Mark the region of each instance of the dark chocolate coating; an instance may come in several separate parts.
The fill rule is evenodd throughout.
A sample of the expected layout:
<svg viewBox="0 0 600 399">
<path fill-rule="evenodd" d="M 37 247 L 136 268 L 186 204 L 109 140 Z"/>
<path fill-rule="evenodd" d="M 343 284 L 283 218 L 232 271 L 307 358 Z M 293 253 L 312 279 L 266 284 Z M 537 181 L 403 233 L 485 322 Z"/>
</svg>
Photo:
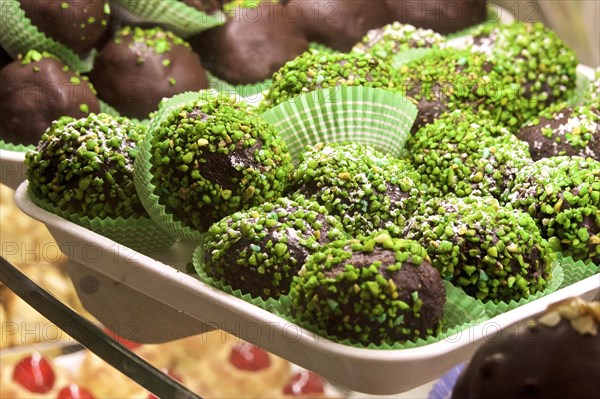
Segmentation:
<svg viewBox="0 0 600 399">
<path fill-rule="evenodd" d="M 394 16 L 383 0 L 291 0 L 287 3 L 288 15 L 297 15 L 296 19 L 309 40 L 323 44 L 335 50 L 347 52 L 364 37 L 369 30 L 381 27 L 394 21 Z"/>
<path fill-rule="evenodd" d="M 173 43 L 169 38 L 172 47 L 169 51 L 159 54 L 143 41 L 133 41 L 133 34 L 121 35 L 117 32 L 116 36 L 103 47 L 95 61 L 93 69 L 90 74 L 90 79 L 96 88 L 100 98 L 117 109 L 123 115 L 131 118 L 146 119 L 151 112 L 156 110 L 160 101 L 164 97 L 170 97 L 186 91 L 195 91 L 208 88 L 208 81 L 205 71 L 198 55 L 188 46 Z"/>
<path fill-rule="evenodd" d="M 251 9 L 236 7 L 234 15 L 229 16 L 225 24 L 208 30 L 189 39 L 194 49 L 199 53 L 206 68 L 217 77 L 233 84 L 248 84 L 260 82 L 270 78 L 281 66 L 309 49 L 309 43 L 300 30 L 298 25 L 288 18 L 284 6 L 272 3 L 261 3 L 257 9 Z"/>
<path fill-rule="evenodd" d="M 265 227 L 263 231 L 264 235 L 258 242 L 243 235 L 227 249 L 216 263 L 209 258 L 210 254 L 205 255 L 206 267 L 217 270 L 223 270 L 223 278 L 231 286 L 253 296 L 267 298 L 287 294 L 293 278 L 305 263 L 306 259 L 315 249 L 308 246 L 305 241 L 316 234 L 309 222 L 303 222 L 303 229 L 295 227 L 288 217 L 280 217 L 277 224 L 272 227 Z M 286 242 L 289 258 L 278 267 L 259 265 L 259 269 L 263 268 L 264 272 L 258 272 L 256 266 L 250 267 L 245 264 L 248 260 L 239 254 L 253 253 L 252 246 L 260 248 L 257 252 L 270 253 L 273 243 Z M 321 246 L 328 241 L 328 233 L 332 226 L 324 214 L 318 214 L 315 220 L 322 224 L 317 241 Z M 276 279 L 274 274 L 280 274 L 282 278 L 276 287 L 273 283 Z M 298 208 L 286 208 L 290 214 L 296 212 Z M 282 227 L 281 223 L 290 223 L 291 227 Z M 212 275 L 219 275 L 218 271 L 213 271 Z M 272 292 L 265 296 L 265 291 Z M 263 220 L 267 217 L 263 215 Z"/>
<path fill-rule="evenodd" d="M 411 129 L 412 134 L 416 132 L 421 128 L 432 123 L 443 114 L 448 111 L 448 109 L 444 102 L 441 85 L 434 83 L 431 92 L 434 96 L 430 99 L 426 99 L 425 95 L 421 96 L 422 87 L 420 82 L 416 82 L 412 88 L 407 93 L 408 96 L 412 98 L 419 97 L 415 104 L 418 110 L 418 113 L 415 121 Z"/>
<path fill-rule="evenodd" d="M 27 18 L 42 32 L 51 38 L 65 45 L 78 54 L 84 54 L 92 49 L 107 30 L 110 15 L 106 13 L 108 5 L 108 0 L 19 0 Z"/>
<path fill-rule="evenodd" d="M 600 124 L 596 122 L 589 122 L 596 125 L 595 133 L 592 134 L 590 139 L 586 146 L 574 145 L 570 144 L 566 134 L 571 134 L 575 127 L 573 126 L 569 127 L 569 119 L 572 118 L 578 119 L 578 115 L 573 115 L 574 111 L 572 107 L 566 107 L 555 113 L 553 118 L 540 117 L 538 124 L 531 126 L 525 126 L 517 133 L 517 137 L 529 144 L 530 152 L 533 160 L 561 155 L 588 157 L 600 161 Z M 551 129 L 552 133 L 550 137 L 543 133 L 543 129 Z M 600 119 L 600 111 L 592 108 L 592 112 L 597 114 Z"/>
<path fill-rule="evenodd" d="M 15 60 L 0 71 L 0 128 L 0 136 L 3 140 L 16 144 L 37 144 L 45 130 L 56 120 L 63 116 L 70 116 L 76 118 L 82 118 L 91 112 L 96 113 L 100 112 L 99 102 L 89 82 L 70 70 L 64 70 L 65 65 L 57 59 L 50 57 L 45 57 L 40 60 L 24 64 L 19 60 Z"/>
<path fill-rule="evenodd" d="M 446 293 L 439 273 L 426 259 L 419 265 L 415 265 L 409 262 L 405 263 L 401 269 L 390 272 L 387 267 L 396 264 L 395 251 L 376 247 L 372 253 L 354 252 L 351 258 L 330 272 L 324 274 L 343 272 L 346 264 L 350 264 L 358 268 L 370 266 L 376 262 L 381 262 L 379 269 L 384 278 L 392 280 L 397 287 L 398 297 L 395 299 L 412 304 L 414 292 L 418 292 L 418 298 L 424 302 L 418 314 L 411 312 L 404 313 L 404 324 L 408 329 L 421 331 L 434 330 L 443 317 L 443 311 L 446 298 Z M 359 320 L 360 324 L 371 324 L 375 332 L 379 324 L 376 320 Z M 319 296 L 325 298 L 331 294 L 321 291 Z M 344 306 L 354 307 L 354 303 L 349 303 Z M 349 308 L 344 314 L 353 314 Z M 411 339 L 408 337 L 401 337 L 400 339 Z"/>
<path fill-rule="evenodd" d="M 532 328 L 525 329 L 521 334 L 515 335 L 506 330 L 500 335 L 484 343 L 476 353 L 454 387 L 452 398 L 459 399 L 482 398 L 527 398 L 562 399 L 566 398 L 591 399 L 598 399 L 598 377 L 600 373 L 600 336 L 584 335 L 576 331 L 567 320 L 563 320 L 555 327 L 549 327 L 539 324 Z"/>
<path fill-rule="evenodd" d="M 13 61 L 12 57 L 7 53 L 5 49 L 0 46 L 0 69 L 7 65 Z"/>
<path fill-rule="evenodd" d="M 395 20 L 422 28 L 431 29 L 442 34 L 447 34 L 455 32 L 485 21 L 487 14 L 487 0 L 384 0 L 387 6 L 390 10 Z"/>
</svg>

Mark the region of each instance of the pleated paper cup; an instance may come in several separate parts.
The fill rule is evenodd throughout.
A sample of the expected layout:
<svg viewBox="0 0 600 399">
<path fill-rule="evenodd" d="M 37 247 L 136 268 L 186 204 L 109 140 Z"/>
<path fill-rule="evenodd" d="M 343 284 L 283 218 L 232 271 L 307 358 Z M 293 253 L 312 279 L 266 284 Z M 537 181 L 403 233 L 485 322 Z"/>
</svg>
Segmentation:
<svg viewBox="0 0 600 399">
<path fill-rule="evenodd" d="M 35 149 L 35 145 L 31 144 L 32 145 L 16 144 L 9 142 L 0 139 L 0 149 L 9 151 L 18 152 L 22 152 L 24 153 L 30 150 Z"/>
<path fill-rule="evenodd" d="M 123 8 L 128 14 L 139 22 L 143 22 L 157 24 L 163 26 L 182 38 L 186 38 L 199 33 L 216 26 L 224 24 L 225 20 L 225 15 L 221 12 L 217 12 L 213 14 L 207 14 L 178 0 L 110 0 L 116 5 Z M 123 10 L 117 10 L 117 13 L 123 13 Z M 123 19 L 128 20 L 127 15 Z"/>
<path fill-rule="evenodd" d="M 381 89 L 342 86 L 328 89 L 321 89 L 303 94 L 287 101 L 263 113 L 262 117 L 273 125 L 286 142 L 293 159 L 297 161 L 307 146 L 313 146 L 318 143 L 330 143 L 353 142 L 371 146 L 383 152 L 399 157 L 403 155 L 410 130 L 417 115 L 417 107 L 401 94 Z"/>
<path fill-rule="evenodd" d="M 428 55 L 436 49 L 428 48 L 413 48 L 405 51 L 400 52 L 394 55 L 391 61 L 392 66 L 396 69 L 398 69 L 403 65 L 408 63 L 422 58 Z"/>
<path fill-rule="evenodd" d="M 163 100 L 154 116 L 150 121 L 148 130 L 135 161 L 134 168 L 134 182 L 138 196 L 144 207 L 152 219 L 167 232 L 169 236 L 175 239 L 181 239 L 195 241 L 200 241 L 201 237 L 200 232 L 187 226 L 179 220 L 175 220 L 172 214 L 168 213 L 165 205 L 160 202 L 160 197 L 156 194 L 160 188 L 156 187 L 153 181 L 151 158 L 151 152 L 153 132 L 157 129 L 169 114 L 178 107 L 187 103 L 198 100 L 207 94 L 207 92 L 184 92 L 168 99 Z M 217 92 L 210 90 L 207 95 L 213 95 Z"/>
<path fill-rule="evenodd" d="M 229 95 L 234 95 L 238 96 L 251 105 L 258 105 L 260 102 L 264 94 L 269 88 L 272 82 L 270 79 L 265 81 L 242 85 L 233 85 L 219 78 L 208 72 L 206 72 L 208 79 L 210 88 Z"/>
<path fill-rule="evenodd" d="M 514 309 L 555 292 L 563 286 L 564 275 L 562 262 L 558 259 L 554 260 L 551 271 L 551 276 L 545 289 L 535 293 L 526 298 L 522 298 L 517 301 L 513 300 L 509 301 L 501 301 L 496 303 L 491 301 L 484 302 L 477 299 L 484 307 L 487 313 L 490 318 Z"/>
<path fill-rule="evenodd" d="M 117 117 L 121 116 L 119 112 L 113 107 L 107 103 L 101 100 L 99 100 L 100 112 L 108 114 L 112 116 Z"/>
<path fill-rule="evenodd" d="M 275 308 L 270 308 L 272 312 L 285 319 L 319 335 L 330 341 L 354 347 L 374 349 L 394 350 L 419 347 L 432 344 L 452 337 L 452 336 L 470 328 L 475 324 L 481 323 L 489 319 L 489 318 L 482 304 L 474 298 L 469 296 L 461 289 L 455 287 L 448 282 L 444 282 L 446 290 L 446 301 L 442 326 L 442 331 L 438 334 L 402 342 L 396 342 L 392 344 L 384 344 L 378 345 L 374 343 L 365 345 L 336 337 L 314 327 L 309 321 L 303 320 L 299 320 L 291 316 L 289 311 L 290 303 L 289 299 L 286 295 L 280 298 L 280 305 Z"/>
<path fill-rule="evenodd" d="M 170 247 L 176 241 L 169 238 L 165 231 L 161 228 L 149 217 L 109 218 L 95 218 L 83 217 L 77 214 L 65 211 L 46 200 L 39 198 L 28 189 L 28 194 L 31 199 L 36 205 L 45 210 L 108 238 L 118 243 L 136 251 L 146 254 L 166 249 Z"/>
<path fill-rule="evenodd" d="M 577 80 L 574 92 L 567 101 L 567 105 L 572 106 L 578 106 L 583 105 L 586 101 L 586 95 L 589 89 L 590 85 L 590 78 L 583 72 L 578 68 L 576 71 L 576 76 Z"/>
<path fill-rule="evenodd" d="M 92 68 L 96 51 L 92 50 L 87 57 L 82 58 L 69 48 L 61 43 L 50 38 L 38 30 L 26 16 L 24 11 L 17 0 L 2 0 L 2 20 L 0 23 L 0 45 L 10 54 L 12 58 L 16 59 L 19 54 L 24 54 L 29 50 L 34 49 L 41 52 L 46 51 L 56 56 L 72 69 L 82 73 L 89 72 Z"/>
<path fill-rule="evenodd" d="M 558 259 L 562 266 L 564 278 L 560 288 L 563 288 L 600 273 L 600 266 L 590 262 L 576 261 L 571 256 L 565 256 L 561 253 L 557 253 Z"/>
</svg>

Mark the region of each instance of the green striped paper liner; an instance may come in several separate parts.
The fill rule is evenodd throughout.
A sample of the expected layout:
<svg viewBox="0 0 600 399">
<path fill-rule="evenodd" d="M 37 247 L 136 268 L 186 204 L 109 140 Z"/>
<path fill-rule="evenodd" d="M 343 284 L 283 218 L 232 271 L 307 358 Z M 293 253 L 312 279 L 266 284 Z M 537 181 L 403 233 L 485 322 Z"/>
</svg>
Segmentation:
<svg viewBox="0 0 600 399">
<path fill-rule="evenodd" d="M 0 149 L 9 151 L 18 152 L 27 152 L 27 151 L 35 149 L 35 145 L 32 144 L 28 145 L 20 144 L 16 144 L 9 142 L 0 139 Z"/>
<path fill-rule="evenodd" d="M 583 105 L 585 101 L 587 92 L 589 88 L 590 83 L 590 79 L 585 74 L 578 70 L 576 70 L 576 77 L 577 79 L 576 86 L 573 93 L 567 101 L 567 105 L 572 106 L 576 106 Z"/>
<path fill-rule="evenodd" d="M 29 50 L 34 49 L 41 52 L 45 51 L 56 56 L 72 69 L 82 73 L 89 72 L 92 68 L 96 51 L 92 50 L 87 57 L 82 58 L 69 48 L 61 43 L 50 38 L 38 30 L 26 16 L 24 11 L 17 0 L 2 0 L 2 20 L 0 24 L 0 44 L 15 60 L 20 54 L 24 54 Z"/>
<path fill-rule="evenodd" d="M 167 28 L 180 37 L 185 38 L 202 32 L 213 27 L 224 24 L 226 16 L 221 12 L 209 15 L 178 0 L 110 0 L 115 4 L 122 7 L 131 13 L 134 17 L 138 18 L 143 22 L 159 24 Z"/>
<path fill-rule="evenodd" d="M 210 88 L 226 94 L 239 96 L 245 99 L 249 104 L 257 104 L 261 99 L 264 92 L 268 90 L 271 85 L 272 81 L 269 79 L 262 82 L 258 82 L 250 84 L 240 85 L 233 85 L 219 78 L 207 71 L 206 73 L 208 78 Z"/>
<path fill-rule="evenodd" d="M 197 230 L 190 228 L 180 221 L 174 219 L 173 215 L 168 213 L 165 205 L 160 202 L 160 197 L 155 193 L 158 189 L 153 182 L 151 158 L 151 144 L 153 133 L 170 113 L 178 107 L 193 101 L 198 101 L 206 96 L 214 96 L 217 92 L 213 90 L 206 90 L 197 92 L 185 92 L 163 100 L 160 105 L 154 116 L 150 121 L 147 133 L 134 164 L 134 183 L 139 197 L 144 207 L 152 219 L 168 233 L 172 238 L 194 241 L 200 241 L 201 237 L 201 233 Z"/>
<path fill-rule="evenodd" d="M 39 198 L 33 194 L 31 190 L 28 190 L 28 194 L 31 200 L 39 207 L 74 223 L 95 232 L 129 248 L 144 254 L 151 253 L 169 248 L 175 241 L 166 236 L 165 231 L 161 228 L 149 217 L 111 218 L 94 218 L 84 217 L 65 211 L 46 200 Z"/>
<path fill-rule="evenodd" d="M 263 309 L 273 312 L 280 312 L 282 311 L 280 298 L 272 298 L 264 299 L 247 294 L 238 289 L 235 289 L 230 285 L 223 281 L 213 278 L 207 274 L 203 267 L 203 252 L 204 244 L 202 239 L 194 251 L 193 256 L 192 263 L 200 281 L 204 282 L 204 283 L 245 301 Z"/>
<path fill-rule="evenodd" d="M 378 345 L 374 343 L 367 345 L 353 342 L 347 339 L 341 339 L 331 335 L 324 331 L 317 329 L 307 321 L 298 320 L 291 316 L 289 312 L 290 302 L 287 296 L 280 298 L 280 312 L 277 308 L 272 310 L 275 314 L 299 326 L 315 333 L 327 340 L 354 347 L 371 349 L 392 350 L 406 349 L 428 345 L 451 338 L 452 336 L 483 322 L 489 319 L 484 307 L 472 297 L 465 294 L 463 290 L 455 287 L 448 282 L 444 282 L 447 296 L 447 300 L 444 309 L 444 314 L 442 330 L 438 335 L 420 338 L 410 341 Z"/>
<path fill-rule="evenodd" d="M 309 51 L 313 50 L 322 52 L 326 54 L 339 53 L 339 51 L 333 49 L 328 46 L 321 43 L 315 42 L 310 42 L 309 45 Z"/>
<path fill-rule="evenodd" d="M 432 51 L 432 48 L 413 48 L 400 52 L 394 55 L 391 61 L 392 66 L 396 69 L 400 68 L 404 64 L 417 60 L 426 56 Z"/>
<path fill-rule="evenodd" d="M 564 288 L 568 286 L 600 273 L 600 266 L 590 262 L 576 261 L 571 256 L 564 256 L 560 251 L 557 255 L 558 259 L 562 266 L 564 277 L 562 284 L 559 288 Z"/>
<path fill-rule="evenodd" d="M 113 107 L 107 103 L 101 100 L 99 100 L 99 104 L 100 110 L 101 113 L 105 113 L 115 117 L 117 117 L 121 116 L 119 112 Z"/>
<path fill-rule="evenodd" d="M 276 129 L 286 141 L 290 152 L 294 160 L 298 160 L 306 147 L 321 143 L 354 142 L 372 146 L 381 151 L 399 157 L 403 154 L 406 141 L 417 114 L 417 109 L 413 103 L 400 94 L 385 90 L 365 87 L 352 87 L 342 86 L 328 89 L 321 89 L 306 93 L 284 102 L 262 114 L 262 118 L 275 125 Z"/>
<path fill-rule="evenodd" d="M 478 300 L 484 307 L 487 313 L 490 318 L 514 309 L 555 292 L 562 286 L 564 279 L 564 274 L 562 264 L 557 257 L 553 262 L 551 272 L 552 276 L 545 289 L 529 296 L 528 298 L 522 298 L 517 301 L 513 300 L 506 302 L 502 301 L 497 303 L 491 301 L 485 302 Z"/>
</svg>

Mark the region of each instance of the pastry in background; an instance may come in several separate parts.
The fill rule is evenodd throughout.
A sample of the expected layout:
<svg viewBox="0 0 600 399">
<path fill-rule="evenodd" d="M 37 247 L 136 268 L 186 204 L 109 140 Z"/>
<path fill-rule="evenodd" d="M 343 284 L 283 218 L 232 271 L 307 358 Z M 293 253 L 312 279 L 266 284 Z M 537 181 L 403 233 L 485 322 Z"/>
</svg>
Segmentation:
<svg viewBox="0 0 600 399">
<path fill-rule="evenodd" d="M 195 91 L 208 88 L 208 80 L 203 66 L 198 55 L 194 52 L 188 43 L 171 32 L 158 27 L 145 29 L 138 27 L 125 26 L 116 32 L 110 41 L 101 48 L 90 73 L 90 79 L 98 91 L 99 98 L 105 101 L 123 115 L 130 118 L 147 119 L 150 113 L 157 109 L 160 101 L 163 97 L 169 97 L 187 91 Z"/>
<path fill-rule="evenodd" d="M 256 8 L 236 7 L 232 14 L 228 16 L 224 25 L 215 27 L 189 39 L 192 46 L 199 54 L 206 68 L 218 78 L 234 85 L 258 83 L 267 80 L 281 67 L 288 61 L 308 50 L 309 44 L 297 25 L 288 15 L 284 6 L 271 2 L 266 1 L 259 4 Z"/>
<path fill-rule="evenodd" d="M 7 186 L 0 184 L 0 255 L 12 264 L 19 266 L 29 263 L 37 263 L 41 262 L 63 264 L 66 260 L 54 238 L 43 223 L 33 219 L 21 211 L 17 206 L 14 197 L 15 191 Z"/>
<path fill-rule="evenodd" d="M 598 377 L 600 373 L 600 302 L 588 302 L 575 298 L 550 306 L 546 313 L 534 321 L 530 321 L 524 329 L 518 329 L 518 337 L 511 334 L 504 334 L 485 342 L 476 352 L 458 380 L 452 393 L 452 398 L 460 399 L 481 398 L 543 398 L 548 399 L 559 398 L 598 399 Z"/>
<path fill-rule="evenodd" d="M 20 5 L 28 19 L 42 32 L 47 36 L 63 44 L 77 53 L 84 55 L 92 49 L 107 31 L 110 17 L 109 0 L 20 0 Z"/>
<path fill-rule="evenodd" d="M 394 16 L 383 0 L 289 0 L 286 5 L 288 10 L 286 14 L 297 16 L 294 20 L 300 27 L 309 41 L 317 42 L 338 51 L 349 52 L 355 44 L 359 42 L 368 31 L 394 22 Z"/>
<path fill-rule="evenodd" d="M 12 62 L 0 70 L 0 139 L 15 144 L 33 145 L 37 144 L 45 130 L 57 119 L 63 116 L 69 116 L 77 118 L 83 117 L 92 112 L 100 112 L 100 106 L 95 90 L 87 78 L 72 70 L 58 58 L 51 54 L 30 50 L 22 57 Z"/>
<path fill-rule="evenodd" d="M 565 155 L 572 156 L 589 157 L 600 162 L 600 108 L 588 105 L 570 106 L 564 103 L 558 103 L 547 108 L 538 116 L 527 122 L 517 133 L 517 137 L 528 143 L 532 159 L 536 161 L 542 158 Z"/>
<path fill-rule="evenodd" d="M 396 0 L 384 0 L 385 5 L 389 8 L 394 19 L 402 23 L 407 23 L 422 28 L 431 29 L 442 34 L 448 34 L 456 32 L 485 21 L 487 17 L 487 0 L 430 0 L 418 1 Z"/>
</svg>

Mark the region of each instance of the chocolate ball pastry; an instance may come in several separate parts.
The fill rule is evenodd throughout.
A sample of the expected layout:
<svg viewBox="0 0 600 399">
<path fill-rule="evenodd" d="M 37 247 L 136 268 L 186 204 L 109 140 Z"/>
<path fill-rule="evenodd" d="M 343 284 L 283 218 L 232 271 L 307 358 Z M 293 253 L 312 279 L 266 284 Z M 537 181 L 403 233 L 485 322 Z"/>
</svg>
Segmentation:
<svg viewBox="0 0 600 399">
<path fill-rule="evenodd" d="M 324 246 L 308 258 L 304 267 L 293 281 L 290 291 L 290 314 L 301 323 L 319 332 L 323 332 L 335 338 L 365 345 L 391 344 L 435 335 L 441 331 L 444 305 L 446 300 L 445 289 L 438 271 L 430 265 L 426 250 L 414 241 L 391 238 L 387 232 L 381 232 L 370 237 L 348 240 L 339 240 Z"/>
<path fill-rule="evenodd" d="M 505 80 L 517 85 L 519 92 L 523 93 L 523 98 L 519 100 L 523 122 L 536 116 L 545 108 L 556 101 L 566 101 L 572 94 L 577 81 L 576 70 L 578 61 L 574 51 L 567 46 L 552 30 L 540 23 L 515 22 L 508 24 L 484 24 L 471 33 L 473 42 L 472 50 L 484 53 L 490 62 L 494 65 L 493 70 L 503 76 Z"/>
<path fill-rule="evenodd" d="M 411 49 L 420 49 L 438 47 L 444 43 L 446 39 L 441 35 L 429 29 L 416 28 L 416 26 L 394 22 L 383 27 L 370 30 L 363 38 L 362 40 L 353 47 L 352 51 L 359 53 L 369 53 L 389 63 L 393 62 L 394 56 Z"/>
<path fill-rule="evenodd" d="M 236 7 L 232 15 L 228 16 L 225 24 L 208 30 L 190 39 L 192 46 L 200 55 L 205 66 L 215 76 L 232 84 L 250 84 L 264 81 L 271 78 L 273 74 L 288 61 L 308 50 L 309 43 L 299 30 L 298 26 L 291 21 L 286 12 L 284 6 L 270 2 L 262 2 L 255 8 Z"/>
<path fill-rule="evenodd" d="M 250 209 L 233 214 L 212 225 L 204 239 L 203 258 L 203 269 L 209 276 L 255 297 L 270 298 L 277 298 L 288 293 L 292 279 L 304 264 L 307 257 L 326 243 L 347 237 L 337 219 L 327 214 L 327 210 L 316 202 L 299 198 L 293 200 L 281 198 L 273 203 L 266 203 Z"/>
<path fill-rule="evenodd" d="M 110 17 L 110 9 L 108 0 L 19 0 L 21 7 L 24 11 L 27 18 L 42 32 L 47 36 L 63 44 L 78 54 L 85 54 L 95 47 L 97 43 L 107 31 Z"/>
<path fill-rule="evenodd" d="M 493 339 L 487 339 L 475 353 L 455 384 L 452 393 L 452 399 L 499 398 L 540 398 L 555 399 L 570 398 L 593 399 L 598 397 L 598 375 L 600 375 L 600 305 L 599 301 L 587 302 L 578 298 L 572 298 L 552 305 L 536 320 L 530 320 L 525 327 L 504 331 Z"/>
<path fill-rule="evenodd" d="M 540 115 L 526 123 L 517 133 L 517 137 L 528 143 L 531 155 L 534 160 L 549 157 L 563 155 L 587 157 L 600 161 L 600 108 L 593 108 L 587 105 L 573 107 L 563 103 L 557 103 L 544 110 Z"/>
<path fill-rule="evenodd" d="M 98 218 L 138 217 L 147 215 L 137 195 L 133 180 L 133 165 L 137 152 L 136 146 L 143 137 L 146 131 L 143 126 L 131 123 L 127 118 L 116 118 L 103 113 L 90 115 L 81 119 L 64 117 L 55 122 L 44 134 L 36 148 L 26 153 L 25 161 L 29 190 L 36 198 L 46 201 L 62 210 L 81 217 Z"/>
<path fill-rule="evenodd" d="M 474 25 L 484 22 L 487 17 L 487 0 L 431 0 L 417 1 L 395 0 L 383 0 L 391 12 L 394 19 L 402 23 L 410 24 L 421 28 L 430 29 L 442 34 L 447 34 L 459 31 Z"/>
<path fill-rule="evenodd" d="M 368 146 L 354 143 L 324 144 L 320 143 L 309 149 L 302 156 L 300 162 L 294 172 L 291 191 L 295 194 L 300 194 L 314 199 L 327 208 L 329 213 L 340 218 L 345 229 L 350 235 L 367 234 L 382 229 L 412 213 L 417 205 L 417 198 L 420 194 L 419 187 L 420 177 L 411 166 L 403 161 L 384 154 Z"/>
<path fill-rule="evenodd" d="M 460 197 L 472 195 L 491 195 L 500 199 L 504 191 L 512 186 L 516 173 L 523 167 L 532 163 L 527 144 L 518 139 L 506 128 L 495 121 L 490 114 L 483 111 L 476 114 L 472 110 L 457 111 L 443 115 L 433 123 L 425 126 L 409 137 L 407 144 L 407 158 L 413 165 L 422 178 L 422 182 L 430 196 L 442 196 L 452 193 Z"/>
<path fill-rule="evenodd" d="M 426 248 L 432 263 L 440 272 L 443 278 L 462 288 L 467 294 L 483 301 L 517 301 L 543 290 L 551 276 L 551 269 L 555 256 L 547 241 L 542 237 L 534 219 L 525 212 L 501 206 L 493 197 L 478 197 L 474 196 L 462 198 L 448 196 L 429 200 L 419 208 L 404 227 L 403 237 L 417 241 Z"/>
<path fill-rule="evenodd" d="M 562 251 L 565 256 L 571 256 L 576 260 L 587 262 L 600 263 L 600 162 L 592 159 L 575 156 L 558 156 L 549 158 L 543 158 L 517 172 L 514 187 L 506 195 L 506 200 L 514 207 L 528 212 L 537 222 L 543 234 L 549 241 L 555 250 Z"/>
<path fill-rule="evenodd" d="M 245 103 L 237 102 L 234 98 L 223 95 L 208 96 L 181 106 L 172 111 L 157 128 L 153 129 L 150 149 L 152 182 L 157 188 L 154 193 L 159 197 L 159 202 L 166 206 L 166 212 L 188 227 L 202 232 L 207 230 L 213 223 L 237 211 L 247 209 L 262 203 L 276 200 L 286 190 L 291 170 L 291 159 L 285 143 L 276 132 L 273 126 L 252 112 Z"/>
<path fill-rule="evenodd" d="M 439 118 L 443 113 L 459 110 L 487 111 L 491 113 L 497 121 L 511 129 L 517 129 L 523 121 L 521 113 L 522 101 L 516 101 L 519 97 L 518 90 L 509 83 L 505 82 L 503 76 L 493 70 L 493 65 L 483 53 L 474 53 L 469 50 L 449 48 L 444 48 L 421 58 L 405 63 L 398 69 L 399 73 L 400 86 L 405 95 L 413 100 L 418 109 L 418 114 L 412 130 L 414 132 Z"/>
<path fill-rule="evenodd" d="M 92 113 L 101 112 L 95 90 L 86 77 L 71 70 L 61 61 L 52 55 L 31 50 L 25 56 L 14 61 L 0 70 L 0 139 L 15 144 L 36 144 L 46 129 L 56 120 L 62 116 L 71 116 L 75 118 L 80 118 Z"/>
<path fill-rule="evenodd" d="M 369 54 L 345 53 L 325 53 L 313 50 L 304 53 L 295 59 L 288 62 L 273 75 L 272 84 L 265 95 L 264 102 L 265 106 L 275 106 L 303 93 L 323 88 L 330 88 L 340 86 L 361 86 L 393 90 L 396 89 L 395 72 L 388 64 Z"/>
<path fill-rule="evenodd" d="M 296 19 L 308 39 L 325 45 L 337 51 L 346 52 L 350 51 L 354 45 L 360 41 L 369 30 L 381 27 L 394 21 L 394 17 L 383 0 L 289 0 L 286 6 L 288 15 L 297 15 Z"/>
<path fill-rule="evenodd" d="M 144 119 L 152 112 L 156 110 L 161 99 L 187 91 L 197 91 L 208 87 L 207 76 L 198 56 L 185 41 L 172 33 L 158 28 L 143 29 L 143 28 L 126 26 L 116 32 L 114 36 L 99 52 L 89 78 L 96 88 L 100 98 L 115 108 L 123 115 L 131 118 Z"/>
</svg>

